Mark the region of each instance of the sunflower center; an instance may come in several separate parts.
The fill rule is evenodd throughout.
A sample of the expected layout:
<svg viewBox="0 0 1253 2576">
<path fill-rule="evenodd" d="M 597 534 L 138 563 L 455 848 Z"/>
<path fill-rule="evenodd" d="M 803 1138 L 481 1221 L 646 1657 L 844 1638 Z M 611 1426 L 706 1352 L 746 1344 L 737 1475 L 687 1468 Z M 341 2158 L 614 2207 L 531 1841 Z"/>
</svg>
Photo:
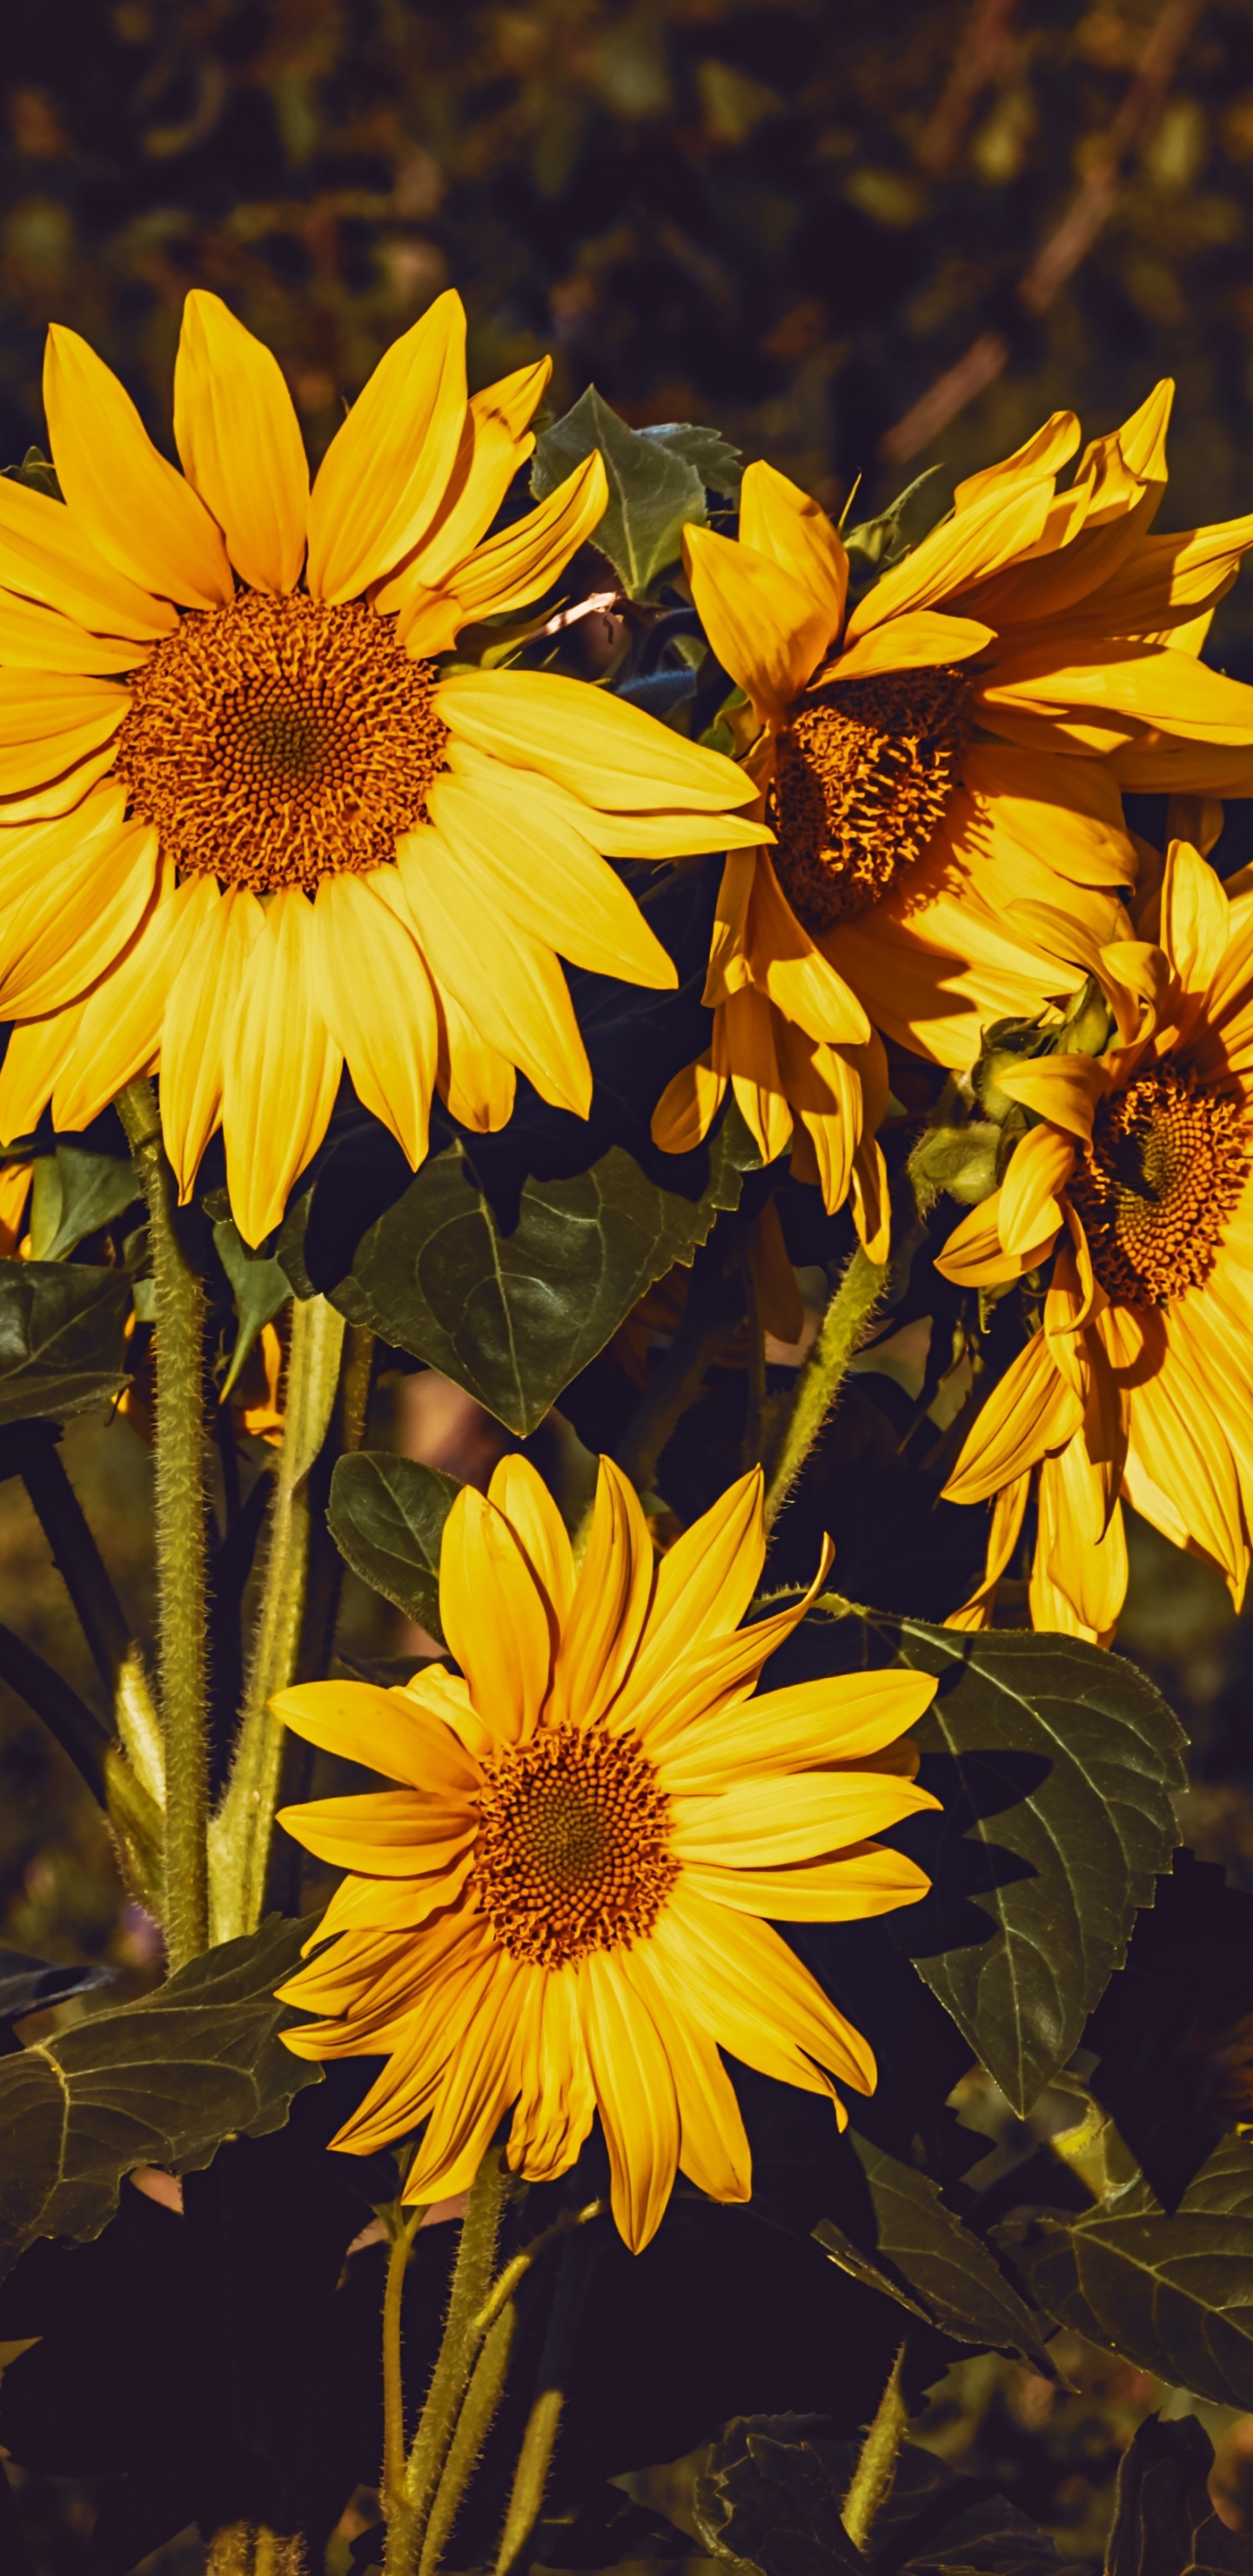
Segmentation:
<svg viewBox="0 0 1253 2576">
<path fill-rule="evenodd" d="M 1089 1241 L 1095 1275 L 1112 1300 L 1138 1306 L 1161 1305 L 1204 1283 L 1214 1265 L 1225 1225 L 1249 1175 L 1248 1130 L 1242 1106 L 1236 1099 L 1201 1089 L 1191 1071 L 1165 1063 L 1140 1076 L 1097 1109 L 1091 1149 L 1086 1149 L 1068 1187 Z"/>
<path fill-rule="evenodd" d="M 969 673 L 959 666 L 931 666 L 848 681 L 809 693 L 795 705 L 779 742 L 769 818 L 779 836 L 774 862 L 793 910 L 806 928 L 818 934 L 864 911 L 892 890 L 927 847 L 946 811 L 971 730 Z"/>
<path fill-rule="evenodd" d="M 475 1868 L 479 1902 L 499 1941 L 513 1958 L 558 1968 L 596 1951 L 626 1946 L 650 1933 L 680 1871 L 669 1847 L 669 1802 L 657 1786 L 655 1770 L 636 1741 L 573 1725 L 554 1725 L 485 1767 Z"/>
<path fill-rule="evenodd" d="M 132 704 L 118 735 L 117 766 L 137 817 L 158 827 L 162 846 L 183 872 L 205 873 L 263 894 L 294 883 L 311 892 L 324 875 L 368 871 L 393 858 L 398 836 L 426 820 L 425 794 L 442 766 L 448 733 L 433 705 L 434 667 L 408 657 L 389 622 L 361 603 L 327 606 L 297 592 L 280 597 L 243 591 L 228 608 L 186 614 L 131 681 Z"/>
</svg>

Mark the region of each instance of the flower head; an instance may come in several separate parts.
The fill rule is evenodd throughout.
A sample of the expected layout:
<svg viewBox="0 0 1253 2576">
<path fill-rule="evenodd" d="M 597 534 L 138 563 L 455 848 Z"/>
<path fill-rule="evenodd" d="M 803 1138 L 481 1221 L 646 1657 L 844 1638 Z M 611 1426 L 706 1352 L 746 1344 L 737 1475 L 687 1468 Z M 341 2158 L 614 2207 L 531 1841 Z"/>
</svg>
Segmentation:
<svg viewBox="0 0 1253 2576">
<path fill-rule="evenodd" d="M 1105 975 L 1117 1028 L 1103 1055 L 1048 1054 L 997 1073 L 1000 1086 L 1034 1121 L 1014 1151 L 1001 1187 L 957 1226 L 937 1264 L 951 1280 L 973 1286 L 1006 1283 L 1053 1260 L 1042 1320 L 977 1416 L 946 1492 L 967 1503 L 996 1497 L 987 1579 L 960 1619 L 978 1625 L 1020 1531 L 1034 1474 L 1040 1512 L 1030 1599 L 1035 1622 L 1108 1642 L 1121 1610 L 1128 1575 L 1120 1497 L 1174 1540 L 1223 1569 L 1238 1605 L 1250 1564 L 1253 1492 L 1253 896 L 1232 899 L 1193 846 L 1177 840 L 1168 853 L 1155 943 L 1123 941 L 1091 960 Z"/>
<path fill-rule="evenodd" d="M 277 361 L 211 293 L 188 296 L 174 382 L 179 473 L 153 448 L 124 389 L 72 330 L 50 332 L 44 394 L 63 502 L 9 480 L 0 485 L 0 1016 L 18 1023 L 0 1077 L 0 1136 L 27 1133 L 50 1100 L 57 1125 L 80 1129 L 138 1072 L 159 1068 L 165 1136 L 184 1197 L 219 1122 L 236 1220 L 253 1243 L 280 1217 L 289 1186 L 323 1137 L 343 1068 L 415 1165 L 424 1157 L 434 1088 L 465 1125 L 493 1130 L 509 1117 L 519 1068 L 549 1102 L 586 1115 L 592 1078 L 558 958 L 648 986 L 673 985 L 675 971 L 606 856 L 677 856 L 757 837 L 730 810 L 754 792 L 732 765 L 590 686 L 545 673 L 445 665 L 459 632 L 542 594 L 604 512 L 604 466 L 593 454 L 530 516 L 484 536 L 534 442 L 528 424 L 549 372 L 538 364 L 467 397 L 462 304 L 448 293 L 387 352 L 334 438 L 311 488 L 297 421 Z"/>
<path fill-rule="evenodd" d="M 719 2048 L 773 2077 L 838 2101 L 838 2082 L 868 2093 L 876 2082 L 872 2052 L 789 1949 L 771 1920 L 853 1920 L 917 1900 L 929 1884 L 915 1864 L 871 1837 L 934 1799 L 916 1786 L 903 1732 L 930 1703 L 934 1680 L 911 1672 L 869 1672 L 750 1696 L 768 1657 L 803 1617 L 830 1556 L 807 1597 L 741 1628 L 765 1558 L 760 1471 L 743 1478 L 657 1562 L 633 1489 L 603 1460 L 589 1544 L 581 1570 L 546 1486 L 527 1462 L 513 1456 L 497 1467 L 487 1498 L 463 1488 L 445 1526 L 440 1569 L 440 1618 L 463 1673 L 429 1670 L 398 1691 L 340 1681 L 295 1687 L 273 1703 L 296 1732 L 405 1784 L 391 1791 L 288 1808 L 280 1820 L 307 1848 L 347 1871 L 311 1947 L 334 1935 L 283 1992 L 322 2019 L 286 2037 L 308 2056 L 386 2055 L 387 2066 L 334 2144 L 362 2154 L 426 2125 L 405 2188 L 411 2201 L 444 2197 L 466 2186 L 506 2113 L 512 2167 L 538 2181 L 570 2168 L 599 2111 L 612 2170 L 613 2207 L 623 2236 L 637 2250 L 655 2233 L 678 2169 L 718 2200 L 746 2200 L 752 2179 L 744 2126 Z"/>
<path fill-rule="evenodd" d="M 808 1166 L 819 1120 L 843 1117 L 848 1133 L 818 1151 L 828 1206 L 861 1176 L 854 1204 L 866 1239 L 881 1196 L 857 1090 L 871 1028 L 952 1068 L 969 1068 L 987 1022 L 1034 1014 L 1079 983 L 1067 929 L 1097 944 L 1119 936 L 1118 896 L 1134 883 L 1135 853 L 1121 814 L 1123 788 L 1221 794 L 1253 792 L 1253 693 L 1197 660 L 1211 614 L 1253 538 L 1253 517 L 1172 537 L 1149 533 L 1166 481 L 1164 443 L 1171 387 L 1162 385 L 1120 430 L 1088 446 L 1066 491 L 1056 481 L 1080 441 L 1073 414 L 1057 414 L 1013 456 L 958 486 L 951 515 L 847 610 L 850 558 L 819 505 L 764 463 L 745 473 L 738 541 L 693 525 L 684 536 L 691 588 L 718 660 L 747 693 L 759 731 L 745 753 L 776 848 L 728 855 L 705 995 L 719 1016 L 709 1057 L 670 1084 L 653 1131 L 672 1150 L 704 1131 L 729 1082 L 763 1149 L 777 1154 L 795 1127 Z M 835 1094 L 831 1057 L 844 1062 L 843 1099 L 817 1106 L 815 1067 Z"/>
</svg>

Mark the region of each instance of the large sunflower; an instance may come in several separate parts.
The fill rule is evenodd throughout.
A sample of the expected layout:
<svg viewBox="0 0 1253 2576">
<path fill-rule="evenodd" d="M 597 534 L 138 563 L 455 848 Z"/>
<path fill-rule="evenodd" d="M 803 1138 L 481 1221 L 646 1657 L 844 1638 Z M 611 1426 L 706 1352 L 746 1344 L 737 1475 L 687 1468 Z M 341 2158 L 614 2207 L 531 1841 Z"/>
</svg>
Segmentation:
<svg viewBox="0 0 1253 2576">
<path fill-rule="evenodd" d="M 920 1674 L 873 1672 L 750 1696 L 765 1660 L 798 1623 L 814 1594 L 741 1630 L 765 1549 L 760 1470 L 744 1477 L 655 1564 L 647 1525 L 631 1486 L 603 1460 L 586 1560 L 577 1576 L 563 1522 L 536 1471 L 516 1456 L 498 1466 L 487 1497 L 463 1488 L 445 1526 L 440 1569 L 440 1618 L 465 1678 L 432 1669 L 394 1692 L 342 1681 L 283 1692 L 273 1704 L 295 1731 L 404 1785 L 286 1810 L 280 1821 L 310 1850 L 348 1871 L 313 1939 L 337 1935 L 283 1990 L 285 1999 L 327 2017 L 285 2036 L 298 2055 L 386 2055 L 389 2063 L 333 2144 L 363 2154 L 426 2125 L 405 2189 L 409 2201 L 430 2201 L 463 2189 L 510 2109 L 509 2162 L 532 2180 L 555 2178 L 574 2163 L 598 2110 L 609 2153 L 616 2222 L 637 2251 L 656 2231 L 678 2169 L 717 2200 L 744 2201 L 751 2190 L 749 2145 L 719 2047 L 772 2077 L 838 2101 L 837 2081 L 867 2093 L 876 2082 L 873 2055 L 766 1919 L 839 1921 L 877 1914 L 921 1897 L 928 1883 L 915 1864 L 869 1837 L 932 1799 L 915 1785 L 902 1731 L 925 1710 L 936 1685 Z"/>
<path fill-rule="evenodd" d="M 738 541 L 691 526 L 684 551 L 693 595 L 718 660 L 747 693 L 761 731 L 746 754 L 778 847 L 728 856 L 705 996 L 718 1015 L 710 1055 L 671 1084 L 656 1112 L 656 1140 L 676 1150 L 704 1131 L 728 1084 L 778 1152 L 796 1114 L 813 1135 L 810 1061 L 863 1045 L 874 1029 L 955 1069 L 973 1062 L 986 1022 L 1032 1014 L 1077 985 L 1065 924 L 1099 942 L 1119 935 L 1117 896 L 1135 877 L 1120 789 L 1253 793 L 1253 693 L 1196 660 L 1211 612 L 1253 538 L 1253 518 L 1164 538 L 1148 533 L 1164 487 L 1168 384 L 1118 431 L 1089 445 L 1066 492 L 1055 486 L 1081 435 L 1073 414 L 1057 414 L 1015 456 L 958 486 L 952 515 L 875 583 L 845 620 L 849 561 L 837 530 L 815 502 L 764 463 L 745 474 Z M 850 1169 L 856 1139 L 827 1161 Z"/>
<path fill-rule="evenodd" d="M 278 363 L 213 294 L 188 296 L 174 382 L 179 475 L 152 446 L 123 387 L 73 331 L 50 332 L 44 394 L 62 502 L 8 479 L 0 487 L 0 1017 L 18 1022 L 0 1078 L 0 1136 L 24 1134 L 50 1100 L 59 1127 L 83 1127 L 133 1075 L 159 1065 L 165 1137 L 184 1196 L 220 1120 L 234 1213 L 250 1242 L 265 1234 L 325 1130 L 343 1066 L 415 1165 L 424 1157 L 433 1087 L 467 1126 L 492 1130 L 509 1118 L 518 1067 L 550 1102 L 586 1114 L 591 1076 L 558 958 L 651 986 L 673 984 L 673 967 L 605 857 L 716 850 L 756 834 L 724 813 L 753 792 L 735 767 L 598 690 L 546 673 L 439 666 L 463 626 L 524 605 L 546 589 L 604 511 L 604 467 L 594 455 L 532 514 L 483 540 L 532 438 L 527 426 L 549 372 L 538 363 L 467 399 L 464 311 L 450 292 L 386 353 L 333 440 L 311 490 L 300 432 Z"/>
<path fill-rule="evenodd" d="M 1120 1496 L 1176 1543 L 1220 1566 L 1239 1605 L 1250 1561 L 1253 1498 L 1253 895 L 1230 901 L 1216 875 L 1188 843 L 1172 844 L 1161 894 L 1160 946 L 1122 942 L 1104 954 L 1120 1028 L 1102 1057 L 1058 1054 L 1022 1063 L 997 1078 L 1036 1121 L 1016 1148 L 1001 1188 L 957 1226 L 937 1264 L 949 1278 L 971 1286 L 1009 1281 L 1055 1256 L 1041 1323 L 978 1414 L 946 1493 L 960 1503 L 996 1499 L 985 1584 L 958 1620 L 978 1626 L 1020 1531 L 1034 1471 L 1038 1470 L 1038 1533 L 1030 1598 L 1034 1623 L 1109 1641 L 1128 1581 Z"/>
</svg>

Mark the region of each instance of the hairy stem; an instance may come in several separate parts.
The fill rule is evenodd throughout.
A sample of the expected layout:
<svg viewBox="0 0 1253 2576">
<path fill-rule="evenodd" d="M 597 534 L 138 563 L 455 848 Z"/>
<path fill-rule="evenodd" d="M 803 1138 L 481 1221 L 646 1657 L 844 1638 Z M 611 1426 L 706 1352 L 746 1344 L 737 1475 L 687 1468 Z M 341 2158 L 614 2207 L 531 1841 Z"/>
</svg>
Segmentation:
<svg viewBox="0 0 1253 2576">
<path fill-rule="evenodd" d="M 901 2342 L 877 2410 L 864 2441 L 841 2512 L 845 2530 L 856 2548 L 864 2552 L 875 2519 L 890 2491 L 908 2412 L 901 2390 L 901 2376 L 906 2344 Z"/>
<path fill-rule="evenodd" d="M 285 1729 L 270 1707 L 271 1698 L 294 1681 L 306 1596 L 310 1534 L 309 1475 L 326 1435 L 336 1395 L 344 1338 L 344 1319 L 320 1296 L 294 1306 L 287 1376 L 282 1447 L 270 1511 L 262 1597 L 245 1690 L 243 1713 L 227 1790 L 211 1829 L 213 1927 L 217 1941 L 254 1930 L 261 1919 Z"/>
<path fill-rule="evenodd" d="M 148 1210 L 154 1279 L 156 1389 L 155 1424 L 157 1571 L 160 1694 L 166 1777 L 165 1833 L 166 1943 L 171 1972 L 202 1952 L 208 1943 L 207 1784 L 207 1575 L 208 1549 L 204 1409 L 205 1300 L 202 1282 L 186 1260 L 177 1231 L 175 1181 L 164 1151 L 157 1101 L 150 1082 L 138 1079 L 125 1087 L 116 1102 Z"/>
<path fill-rule="evenodd" d="M 539 2364 L 535 2390 L 515 2470 L 495 2566 L 495 2576 L 508 2576 L 524 2555 L 541 2512 L 564 2405 L 577 2336 L 590 2281 L 595 2249 L 579 2234 L 566 2241 Z M 592 2214 L 580 2212 L 573 2225 Z"/>
<path fill-rule="evenodd" d="M 431 2511 L 418 2563 L 419 2576 L 436 2576 L 471 2476 L 492 2425 L 504 2389 L 517 2321 L 516 2305 L 510 2300 L 499 2310 L 481 2346 L 466 2395 L 459 2414 Z"/>
<path fill-rule="evenodd" d="M 390 2528 L 385 2576 L 410 2576 L 422 2551 L 427 2525 L 466 2393 L 475 2351 L 474 2327 L 490 2289 L 501 2222 L 514 2183 L 498 2151 L 489 2148 L 469 2194 L 452 2282 L 447 2320 L 430 2387 L 405 2470 L 403 2516 L 397 2519 L 395 2542 Z"/>
<path fill-rule="evenodd" d="M 888 1277 L 888 1265 L 873 1263 L 859 1245 L 829 1303 L 812 1350 L 800 1370 L 792 1402 L 780 1436 L 767 1487 L 765 1517 L 769 1528 L 789 1499 L 838 1396 L 849 1365 L 862 1344 Z"/>
</svg>

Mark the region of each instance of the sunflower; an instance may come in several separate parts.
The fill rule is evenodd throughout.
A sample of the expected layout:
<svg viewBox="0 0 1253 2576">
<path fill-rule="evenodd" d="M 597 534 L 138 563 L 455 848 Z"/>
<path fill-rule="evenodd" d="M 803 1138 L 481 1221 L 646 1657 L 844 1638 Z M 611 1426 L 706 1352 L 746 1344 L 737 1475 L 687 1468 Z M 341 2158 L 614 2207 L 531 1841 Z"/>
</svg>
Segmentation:
<svg viewBox="0 0 1253 2576">
<path fill-rule="evenodd" d="M 1012 457 L 958 486 L 951 516 L 874 584 L 845 619 L 850 561 L 836 528 L 813 500 L 763 462 L 745 473 L 738 541 L 694 525 L 684 533 L 687 575 L 715 655 L 747 695 L 758 732 L 744 754 L 778 838 L 774 852 L 735 850 L 727 859 L 704 999 L 718 1014 L 710 1054 L 672 1082 L 655 1115 L 656 1141 L 676 1151 L 704 1131 L 729 1082 L 763 1145 L 785 1142 L 793 1111 L 815 1143 L 811 1062 L 865 1046 L 873 1028 L 955 1070 L 973 1063 L 986 1022 L 1031 1015 L 1077 985 L 1066 924 L 1099 942 L 1118 937 L 1118 895 L 1134 881 L 1135 853 L 1123 823 L 1121 789 L 1253 793 L 1253 692 L 1197 661 L 1211 612 L 1253 539 L 1253 517 L 1173 537 L 1148 533 L 1166 481 L 1164 440 L 1171 388 L 1163 385 L 1119 431 L 1090 444 L 1067 491 L 1055 486 L 1081 435 L 1073 414 L 1057 414 Z M 857 1137 L 826 1153 L 833 1173 L 852 1169 Z"/>
<path fill-rule="evenodd" d="M 1103 957 L 1118 1027 L 1101 1057 L 1060 1053 L 1020 1063 L 997 1078 L 1034 1121 L 1015 1150 L 1000 1189 L 957 1226 L 936 1266 L 960 1285 L 1004 1284 L 1054 1258 L 1041 1323 L 989 1397 L 963 1445 L 947 1498 L 972 1503 L 996 1496 L 985 1581 L 957 1621 L 979 1626 L 1016 1541 L 1035 1477 L 1039 1520 L 1030 1598 L 1034 1623 L 1109 1642 L 1128 1582 L 1120 1497 L 1180 1546 L 1220 1567 L 1239 1607 L 1249 1566 L 1253 1496 L 1253 894 L 1232 899 L 1194 847 L 1176 840 L 1167 855 L 1157 944 L 1120 942 Z"/>
<path fill-rule="evenodd" d="M 600 2112 L 619 2230 L 636 2251 L 656 2232 L 678 2169 L 718 2201 L 745 2201 L 751 2190 L 750 2149 L 720 2047 L 767 2075 L 839 2102 L 837 2083 L 873 2090 L 874 2057 L 767 1919 L 851 1921 L 919 1899 L 929 1883 L 913 1863 L 870 1837 L 933 1799 L 914 1784 L 911 1749 L 897 1740 L 933 1697 L 933 1679 L 904 1672 L 858 1673 L 749 1697 L 766 1660 L 804 1615 L 830 1557 L 807 1597 L 740 1629 L 764 1561 L 761 1471 L 745 1476 L 655 1564 L 647 1524 L 630 1484 L 603 1459 L 586 1557 L 577 1575 L 566 1530 L 539 1475 L 516 1455 L 496 1468 L 487 1497 L 464 1487 L 445 1524 L 440 1570 L 440 1617 L 464 1678 L 431 1668 L 397 1691 L 340 1681 L 294 1687 L 273 1704 L 296 1732 L 403 1785 L 285 1810 L 286 1830 L 345 1876 L 310 1946 L 334 1936 L 282 1991 L 284 1999 L 325 2017 L 284 2035 L 298 2055 L 385 2055 L 389 2063 L 332 2144 L 363 2155 L 426 2125 L 405 2188 L 410 2202 L 448 2197 L 467 2185 L 507 2112 L 511 2167 L 537 2182 L 568 2170 Z"/>
<path fill-rule="evenodd" d="M 62 501 L 9 479 L 0 486 L 0 1016 L 17 1023 L 0 1078 L 0 1135 L 24 1135 L 49 1101 L 58 1127 L 80 1129 L 137 1073 L 159 1066 L 165 1135 L 184 1199 L 210 1136 L 223 1125 L 232 1208 L 250 1243 L 268 1231 L 325 1131 L 343 1067 L 415 1167 L 425 1154 L 433 1088 L 466 1126 L 489 1131 L 509 1118 L 518 1068 L 550 1103 L 586 1115 L 591 1076 L 558 958 L 648 986 L 672 986 L 675 970 L 606 857 L 683 855 L 759 836 L 726 812 L 753 793 L 735 766 L 586 684 L 534 671 L 441 666 L 462 627 L 522 607 L 545 590 L 603 513 L 607 484 L 595 454 L 531 514 L 484 538 L 533 439 L 527 426 L 549 372 L 536 363 L 467 399 L 464 309 L 450 292 L 386 353 L 334 438 L 311 488 L 297 420 L 277 361 L 211 293 L 187 297 L 175 375 L 174 425 L 181 475 L 153 448 L 122 385 L 72 330 L 49 332 L 44 395 Z"/>
</svg>

